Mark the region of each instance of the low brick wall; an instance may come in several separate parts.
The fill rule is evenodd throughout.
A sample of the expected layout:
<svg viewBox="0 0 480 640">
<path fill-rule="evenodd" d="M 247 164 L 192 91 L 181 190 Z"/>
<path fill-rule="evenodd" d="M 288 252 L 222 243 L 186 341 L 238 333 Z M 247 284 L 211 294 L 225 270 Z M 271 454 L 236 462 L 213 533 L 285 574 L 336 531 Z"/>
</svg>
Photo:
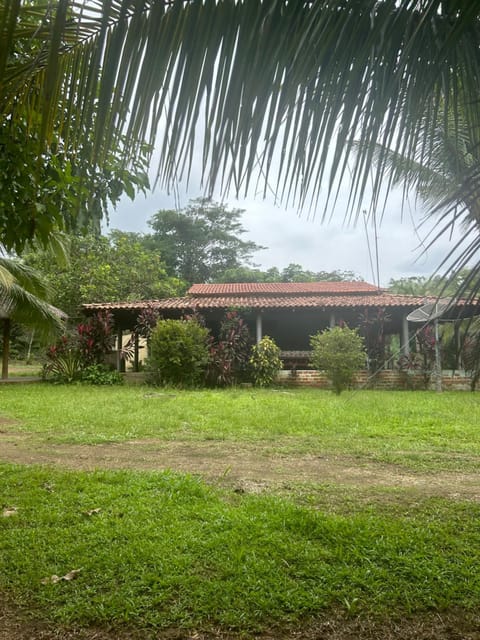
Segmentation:
<svg viewBox="0 0 480 640">
<path fill-rule="evenodd" d="M 423 376 L 419 374 L 409 375 L 397 370 L 384 370 L 373 376 L 366 371 L 359 371 L 355 377 L 354 388 L 365 388 L 398 390 L 409 389 L 425 390 L 425 384 Z M 295 386 L 309 386 L 328 389 L 332 387 L 327 377 L 324 373 L 313 370 L 282 370 L 279 376 L 279 382 L 286 385 Z M 470 390 L 470 379 L 460 373 L 454 375 L 445 373 L 442 377 L 442 389 L 447 390 Z M 435 389 L 435 382 L 432 376 L 428 389 Z"/>
</svg>

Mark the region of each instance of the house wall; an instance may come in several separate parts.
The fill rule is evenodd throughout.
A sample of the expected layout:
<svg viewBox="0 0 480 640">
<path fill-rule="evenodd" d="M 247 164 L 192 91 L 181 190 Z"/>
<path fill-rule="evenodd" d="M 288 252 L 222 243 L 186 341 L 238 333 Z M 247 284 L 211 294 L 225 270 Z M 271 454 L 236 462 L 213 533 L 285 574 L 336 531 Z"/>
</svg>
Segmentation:
<svg viewBox="0 0 480 640">
<path fill-rule="evenodd" d="M 372 377 L 367 370 L 356 373 L 354 388 L 392 389 L 411 389 L 420 390 L 425 389 L 425 383 L 422 375 L 416 374 L 411 376 L 397 370 L 384 370 Z M 282 370 L 277 380 L 282 384 L 298 387 L 306 386 L 329 389 L 332 385 L 324 373 L 313 370 L 302 370 L 292 371 Z M 470 390 L 470 378 L 461 373 L 453 375 L 442 375 L 442 390 Z M 429 382 L 428 388 L 433 390 L 435 386 L 433 378 Z"/>
</svg>

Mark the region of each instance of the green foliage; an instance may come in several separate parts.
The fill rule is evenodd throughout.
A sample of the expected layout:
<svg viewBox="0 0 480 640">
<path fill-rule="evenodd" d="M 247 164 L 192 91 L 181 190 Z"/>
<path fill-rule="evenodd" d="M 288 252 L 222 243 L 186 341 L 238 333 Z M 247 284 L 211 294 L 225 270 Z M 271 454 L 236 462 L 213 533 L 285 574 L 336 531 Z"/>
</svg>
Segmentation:
<svg viewBox="0 0 480 640">
<path fill-rule="evenodd" d="M 470 374 L 471 384 L 471 390 L 475 391 L 477 385 L 480 378 L 480 331 L 479 322 L 478 319 L 470 324 L 467 330 L 467 332 L 462 341 L 462 353 L 465 370 Z"/>
<path fill-rule="evenodd" d="M 325 371 L 333 386 L 335 393 L 339 394 L 351 384 L 356 371 L 365 365 L 366 355 L 364 349 L 363 339 L 359 336 L 357 330 L 353 330 L 346 327 L 334 327 L 318 333 L 311 337 L 310 343 L 313 351 L 311 362 L 315 369 Z"/>
<path fill-rule="evenodd" d="M 463 291 L 464 296 L 471 294 L 472 280 L 474 273 L 472 269 L 464 268 L 457 272 L 443 276 L 437 275 L 429 277 L 423 276 L 412 276 L 395 279 L 391 279 L 389 283 L 388 290 L 394 293 L 422 296 L 440 296 L 444 297 L 455 296 L 459 291 Z"/>
<path fill-rule="evenodd" d="M 151 384 L 191 387 L 201 384 L 205 378 L 205 373 L 209 360 L 208 337 L 209 331 L 194 320 L 174 320 L 170 319 L 159 321 L 150 338 L 150 354 L 146 364 Z"/>
<path fill-rule="evenodd" d="M 65 348 L 61 350 L 57 348 L 54 353 L 51 349 L 49 352 L 50 360 L 44 365 L 43 372 L 43 377 L 56 383 L 71 383 L 80 380 L 82 374 L 83 364 L 81 355 L 75 347 L 65 344 Z"/>
<path fill-rule="evenodd" d="M 320 271 L 316 272 L 304 269 L 301 265 L 291 263 L 280 271 L 277 267 L 273 267 L 265 271 L 259 269 L 242 266 L 235 268 L 228 269 L 214 278 L 214 282 L 223 283 L 250 282 L 306 282 L 329 281 L 353 281 L 361 279 L 358 275 L 351 271 L 335 270 L 331 272 Z"/>
<path fill-rule="evenodd" d="M 92 364 L 82 369 L 80 381 L 93 385 L 103 386 L 110 385 L 116 385 L 123 384 L 124 380 L 122 375 L 118 372 L 103 364 Z"/>
<path fill-rule="evenodd" d="M 107 354 L 111 352 L 114 346 L 116 337 L 114 333 L 114 323 L 112 314 L 105 312 L 98 312 L 89 318 L 87 322 L 81 323 L 77 325 L 77 346 L 85 366 L 103 363 Z"/>
<path fill-rule="evenodd" d="M 445 1 L 393 2 L 335 0 L 301 3 L 272 0 L 268 2 L 201 2 L 170 0 L 160 12 L 156 3 L 104 2 L 61 2 L 38 7 L 35 3 L 7 0 L 1 4 L 0 104 L 3 121 L 19 127 L 26 119 L 27 131 L 36 130 L 39 151 L 45 153 L 48 141 L 68 141 L 75 159 L 84 149 L 86 158 L 103 164 L 111 152 L 121 148 L 122 134 L 128 133 L 121 156 L 125 163 L 140 150 L 145 134 L 154 142 L 156 131 L 163 131 L 158 178 L 165 184 L 172 184 L 199 159 L 206 192 L 247 191 L 249 186 L 267 191 L 273 187 L 279 199 L 295 202 L 300 207 L 317 202 L 327 172 L 330 196 L 343 180 L 349 181 L 352 211 L 365 197 L 376 143 L 399 154 L 421 149 L 427 167 L 435 157 L 438 128 L 446 139 L 464 145 L 464 131 L 469 133 L 467 150 L 475 160 L 467 185 L 458 184 L 452 207 L 463 202 L 466 193 L 477 200 L 478 186 L 479 111 L 478 106 L 480 25 L 478 3 Z M 393 184 L 387 179 L 388 164 L 382 156 L 372 179 L 374 204 Z M 354 138 L 363 142 L 359 158 L 346 170 Z M 445 233 L 460 219 L 453 208 L 445 220 Z M 23 232 L 31 229 L 15 218 L 6 233 L 14 238 L 16 221 Z M 206 134 L 199 137 L 200 122 L 205 124 Z M 274 161 L 276 151 L 281 150 L 281 162 Z M 463 257 L 474 255 L 474 243 Z M 165 117 L 165 127 L 154 126 Z"/>
<path fill-rule="evenodd" d="M 154 232 L 146 238 L 147 246 L 160 253 L 166 264 L 168 273 L 190 284 L 207 282 L 219 277 L 223 271 L 239 268 L 242 261 L 248 261 L 254 252 L 264 248 L 251 241 L 245 241 L 240 237 L 247 232 L 241 224 L 240 219 L 244 211 L 239 209 L 229 209 L 224 205 L 205 198 L 199 198 L 191 201 L 186 208 L 178 211 L 162 210 L 155 214 L 149 223 Z"/>
<path fill-rule="evenodd" d="M 145 153 L 141 151 L 130 172 L 124 167 L 123 144 L 109 154 L 101 166 L 95 164 L 89 156 L 89 142 L 85 145 L 80 153 L 75 154 L 56 140 L 50 142 L 39 160 L 39 134 L 40 118 L 36 118 L 35 127 L 28 127 L 25 119 L 11 120 L 4 119 L 0 127 L 0 194 L 0 240 L 7 249 L 22 253 L 28 241 L 36 240 L 43 246 L 47 245 L 51 234 L 59 229 L 69 232 L 100 231 L 101 220 L 107 217 L 108 208 L 116 205 L 123 193 L 133 199 L 137 191 L 145 192 L 149 188 Z"/>
<path fill-rule="evenodd" d="M 113 317 L 107 312 L 100 312 L 89 318 L 88 322 L 77 324 L 76 333 L 62 336 L 55 345 L 51 345 L 47 351 L 47 360 L 43 369 L 43 375 L 45 379 L 50 379 L 56 382 L 71 383 L 80 379 L 97 384 L 94 380 L 96 370 L 100 378 L 100 367 L 97 371 L 94 367 L 102 365 L 107 354 L 111 352 L 114 344 L 115 337 L 113 333 Z M 88 369 L 85 379 L 82 375 L 87 368 Z"/>
<path fill-rule="evenodd" d="M 210 361 L 207 375 L 209 382 L 215 386 L 231 386 L 245 379 L 248 374 L 248 363 L 251 345 L 251 339 L 248 327 L 237 311 L 227 311 L 221 324 L 218 341 L 210 343 Z"/>
<path fill-rule="evenodd" d="M 53 261 L 49 253 L 40 251 L 31 252 L 24 256 L 24 260 L 44 273 L 54 290 L 53 303 L 72 317 L 78 316 L 78 307 L 84 303 L 154 299 L 177 295 L 182 289 L 182 283 L 167 275 L 162 257 L 152 249 L 146 249 L 142 234 L 113 230 L 107 237 L 91 235 L 84 237 L 70 236 L 70 259 L 68 264 L 60 265 Z"/>
<path fill-rule="evenodd" d="M 373 373 L 377 372 L 384 366 L 386 357 L 385 330 L 385 324 L 391 320 L 390 315 L 386 313 L 385 307 L 374 311 L 366 309 L 365 312 L 360 314 L 360 322 L 359 333 L 363 339 L 367 357 L 369 370 Z"/>
<path fill-rule="evenodd" d="M 279 372 L 282 368 L 282 362 L 280 358 L 280 349 L 276 344 L 274 340 L 268 336 L 264 336 L 259 343 L 253 346 L 251 356 L 249 360 L 253 378 L 256 386 L 265 387 L 271 386 L 274 383 Z"/>
</svg>

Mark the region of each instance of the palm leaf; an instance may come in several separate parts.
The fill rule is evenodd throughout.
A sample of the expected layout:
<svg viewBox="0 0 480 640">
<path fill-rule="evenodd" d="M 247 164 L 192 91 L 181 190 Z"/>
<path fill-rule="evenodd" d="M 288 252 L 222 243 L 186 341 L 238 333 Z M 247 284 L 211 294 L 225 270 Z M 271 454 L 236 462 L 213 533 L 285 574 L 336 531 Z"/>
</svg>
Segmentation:
<svg viewBox="0 0 480 640">
<path fill-rule="evenodd" d="M 376 206 L 383 189 L 390 188 L 387 153 L 377 151 L 378 144 L 394 153 L 412 159 L 419 148 L 424 163 L 433 157 L 439 127 L 458 135 L 460 118 L 474 144 L 480 145 L 479 91 L 480 81 L 480 24 L 478 3 L 467 0 L 404 0 L 399 3 L 374 0 L 268 0 L 169 0 L 64 0 L 54 5 L 19 5 L 18 0 L 4 0 L 0 8 L 0 110 L 14 119 L 17 111 L 43 112 L 42 137 L 48 140 L 55 128 L 72 147 L 81 148 L 86 129 L 93 138 L 92 161 L 101 162 L 126 134 L 125 162 L 136 155 L 143 141 L 156 142 L 161 150 L 157 179 L 168 188 L 181 177 L 189 175 L 195 160 L 199 157 L 206 191 L 219 187 L 226 193 L 241 194 L 253 184 L 265 191 L 273 187 L 280 200 L 316 211 L 323 190 L 333 204 L 341 184 L 347 181 L 351 199 L 347 214 L 356 219 L 366 193 L 372 164 L 376 158 L 371 206 Z M 354 141 L 359 140 L 360 150 L 349 168 Z M 14 46 L 31 55 L 11 56 Z M 326 205 L 318 214 L 326 216 Z"/>
<path fill-rule="evenodd" d="M 190 168 L 198 140 L 198 122 L 206 122 L 209 134 L 201 141 L 205 183 L 210 189 L 222 181 L 225 189 L 238 192 L 258 177 L 257 164 L 259 156 L 266 182 L 273 171 L 277 192 L 301 205 L 316 200 L 330 159 L 327 149 L 334 153 L 328 188 L 344 175 L 353 137 L 361 140 L 364 151 L 356 160 L 352 178 L 352 194 L 357 202 L 364 194 L 375 143 L 395 142 L 394 149 L 404 154 L 418 145 L 419 129 L 427 107 L 442 111 L 440 100 L 462 101 L 467 105 L 477 98 L 479 74 L 479 24 L 477 3 L 456 2 L 454 15 L 446 13 L 442 0 L 405 1 L 396 6 L 388 2 L 331 0 L 292 3 L 284 0 L 230 2 L 225 0 L 155 2 L 122 0 L 59 3 L 50 20 L 28 27 L 40 9 L 21 6 L 19 22 L 13 31 L 8 18 L 14 7 L 13 0 L 6 0 L 0 20 L 5 23 L 5 40 L 35 38 L 38 52 L 34 67 L 7 60 L 0 92 L 0 105 L 12 107 L 11 96 L 43 106 L 45 135 L 50 132 L 60 113 L 74 109 L 94 127 L 97 157 L 118 140 L 119 130 L 127 131 L 133 154 L 140 140 L 159 136 L 163 152 L 158 175 L 167 185 Z M 471 106 L 465 115 L 468 125 L 478 125 L 478 111 Z M 275 168 L 271 160 L 275 151 L 280 152 L 280 167 Z M 379 190 L 383 170 L 381 162 L 374 182 Z M 428 137 L 433 131 L 427 127 L 420 135 Z M 63 127 L 68 130 L 68 120 L 62 120 Z M 72 141 L 76 131 L 68 131 Z"/>
<path fill-rule="evenodd" d="M 11 320 L 27 326 L 34 327 L 38 332 L 44 336 L 50 336 L 62 331 L 64 327 L 65 314 L 18 285 L 14 284 L 9 290 L 7 295 L 0 291 L 0 308 L 5 315 Z"/>
</svg>

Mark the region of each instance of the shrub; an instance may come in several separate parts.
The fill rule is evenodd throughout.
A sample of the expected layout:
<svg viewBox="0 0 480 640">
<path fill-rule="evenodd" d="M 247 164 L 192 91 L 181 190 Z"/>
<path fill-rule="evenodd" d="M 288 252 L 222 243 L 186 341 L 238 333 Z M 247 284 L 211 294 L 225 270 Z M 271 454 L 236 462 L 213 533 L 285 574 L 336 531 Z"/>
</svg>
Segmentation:
<svg viewBox="0 0 480 640">
<path fill-rule="evenodd" d="M 282 367 L 282 362 L 280 358 L 280 349 L 276 344 L 274 340 L 268 336 L 264 336 L 259 343 L 253 346 L 251 356 L 249 362 L 252 372 L 252 374 L 255 385 L 263 387 L 271 386 L 274 382 L 278 374 Z"/>
<path fill-rule="evenodd" d="M 103 364 L 94 364 L 84 368 L 81 373 L 81 380 L 82 382 L 94 385 L 114 385 L 123 384 L 124 380 L 122 375 L 118 371 L 114 370 Z"/>
<path fill-rule="evenodd" d="M 150 355 L 147 361 L 148 383 L 163 385 L 196 386 L 204 381 L 206 368 L 209 361 L 208 330 L 197 322 L 193 320 L 160 320 L 150 336 Z"/>
<path fill-rule="evenodd" d="M 82 379 L 82 372 L 92 366 L 103 363 L 106 355 L 112 350 L 115 339 L 113 328 L 113 319 L 111 313 L 98 313 L 90 318 L 87 322 L 77 325 L 75 334 L 61 337 L 56 344 L 49 347 L 47 351 L 47 361 L 43 369 L 43 375 L 45 379 L 51 379 L 55 382 L 70 383 Z"/>
<path fill-rule="evenodd" d="M 109 312 L 99 312 L 90 318 L 87 322 L 77 325 L 77 343 L 84 365 L 87 366 L 94 364 L 103 363 L 106 355 L 112 351 L 115 341 L 113 317 Z"/>
<path fill-rule="evenodd" d="M 313 351 L 311 363 L 316 370 L 324 370 L 332 383 L 334 392 L 339 394 L 352 383 L 356 370 L 364 366 L 366 357 L 362 338 L 358 335 L 357 330 L 353 330 L 346 327 L 335 327 L 318 333 L 312 336 L 310 342 Z"/>
<path fill-rule="evenodd" d="M 65 337 L 58 346 L 51 346 L 48 353 L 49 361 L 43 366 L 43 378 L 46 379 L 48 378 L 57 383 L 70 383 L 80 380 L 82 369 L 82 359 L 80 354 L 77 349 L 69 347 Z"/>
<path fill-rule="evenodd" d="M 211 342 L 210 349 L 210 364 L 208 374 L 209 382 L 216 386 L 230 386 L 246 378 L 247 374 L 251 344 L 251 337 L 246 323 L 239 315 L 237 311 L 228 311 L 225 315 L 220 328 L 218 343 Z"/>
</svg>

